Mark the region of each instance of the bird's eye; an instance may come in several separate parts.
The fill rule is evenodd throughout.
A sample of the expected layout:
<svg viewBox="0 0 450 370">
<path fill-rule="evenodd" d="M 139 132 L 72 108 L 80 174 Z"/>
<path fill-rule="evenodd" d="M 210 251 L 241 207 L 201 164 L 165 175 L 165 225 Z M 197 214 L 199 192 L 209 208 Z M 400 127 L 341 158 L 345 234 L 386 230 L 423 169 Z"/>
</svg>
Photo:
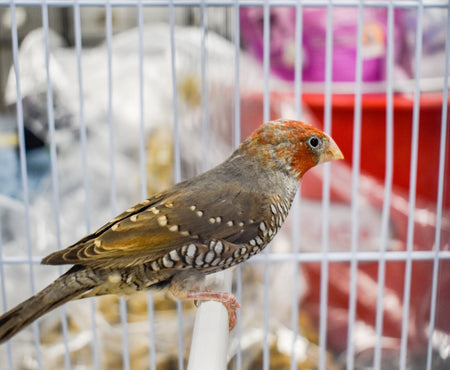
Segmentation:
<svg viewBox="0 0 450 370">
<path fill-rule="evenodd" d="M 309 146 L 314 149 L 320 146 L 321 144 L 321 140 L 317 137 L 315 136 L 313 136 L 309 138 L 308 141 Z"/>
</svg>

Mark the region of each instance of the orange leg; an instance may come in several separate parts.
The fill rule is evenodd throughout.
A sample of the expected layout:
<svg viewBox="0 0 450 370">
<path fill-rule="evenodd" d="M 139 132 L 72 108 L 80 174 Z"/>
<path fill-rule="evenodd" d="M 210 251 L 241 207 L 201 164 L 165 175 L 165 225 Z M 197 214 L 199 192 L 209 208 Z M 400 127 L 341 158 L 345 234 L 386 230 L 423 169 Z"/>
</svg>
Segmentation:
<svg viewBox="0 0 450 370">
<path fill-rule="evenodd" d="M 237 316 L 236 309 L 241 307 L 233 294 L 226 292 L 200 291 L 191 291 L 187 293 L 185 300 L 186 299 L 200 300 L 211 301 L 215 301 L 219 302 L 223 304 L 227 310 L 229 319 L 229 330 L 231 330 L 235 327 L 237 320 Z"/>
</svg>

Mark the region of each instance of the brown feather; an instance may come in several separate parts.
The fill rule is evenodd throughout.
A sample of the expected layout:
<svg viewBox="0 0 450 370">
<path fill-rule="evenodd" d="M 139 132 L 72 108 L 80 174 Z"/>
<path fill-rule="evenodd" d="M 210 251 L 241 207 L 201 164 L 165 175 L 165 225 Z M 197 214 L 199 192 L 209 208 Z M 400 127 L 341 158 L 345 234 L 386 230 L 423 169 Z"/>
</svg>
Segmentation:
<svg viewBox="0 0 450 370">
<path fill-rule="evenodd" d="M 198 183 L 192 184 L 185 182 L 183 192 L 169 191 L 131 207 L 129 212 L 124 212 L 106 225 L 68 248 L 53 253 L 42 260 L 43 264 L 71 264 L 107 268 L 129 267 L 155 260 L 170 252 L 192 242 L 207 243 L 212 239 L 238 244 L 244 244 L 258 235 L 258 223 L 266 217 L 269 209 L 260 209 L 260 194 L 244 190 L 235 183 L 222 184 L 222 190 L 219 198 L 213 187 L 208 187 L 202 197 L 198 197 Z M 166 219 L 162 223 L 157 220 L 162 217 Z"/>
</svg>

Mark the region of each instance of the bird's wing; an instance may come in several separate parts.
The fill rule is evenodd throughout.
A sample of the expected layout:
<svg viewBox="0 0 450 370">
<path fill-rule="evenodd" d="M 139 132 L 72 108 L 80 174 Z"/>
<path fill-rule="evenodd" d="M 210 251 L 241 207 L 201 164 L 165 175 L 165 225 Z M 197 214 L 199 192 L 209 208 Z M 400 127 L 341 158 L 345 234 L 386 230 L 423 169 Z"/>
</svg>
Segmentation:
<svg viewBox="0 0 450 370">
<path fill-rule="evenodd" d="M 174 188 L 149 199 L 129 209 L 101 228 L 68 248 L 51 254 L 42 260 L 43 264 L 77 264 L 108 268 L 128 267 L 151 261 L 161 257 L 175 249 L 179 249 L 190 243 L 205 244 L 212 240 L 222 240 L 231 244 L 245 244 L 258 235 L 258 226 L 262 220 L 267 219 L 265 213 L 270 211 L 261 207 L 261 194 L 255 194 L 250 191 L 241 190 L 234 184 L 226 184 L 221 187 L 221 192 L 193 187 L 178 191 Z"/>
</svg>

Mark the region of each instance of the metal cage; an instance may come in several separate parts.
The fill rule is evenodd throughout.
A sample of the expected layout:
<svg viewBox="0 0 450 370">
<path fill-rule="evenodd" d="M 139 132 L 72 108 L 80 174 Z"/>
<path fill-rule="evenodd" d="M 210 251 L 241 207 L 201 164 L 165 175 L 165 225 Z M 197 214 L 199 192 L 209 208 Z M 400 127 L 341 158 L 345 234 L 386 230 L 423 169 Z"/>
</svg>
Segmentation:
<svg viewBox="0 0 450 370">
<path fill-rule="evenodd" d="M 450 367 L 450 326 L 448 311 L 450 285 L 449 120 L 450 11 L 447 0 L 286 0 L 282 1 L 182 0 L 0 0 L 0 163 L 0 292 L 1 310 L 6 311 L 53 280 L 63 269 L 38 264 L 45 254 L 72 243 L 133 203 L 164 186 L 208 169 L 222 159 L 257 125 L 280 116 L 308 121 L 325 128 L 343 148 L 346 164 L 327 164 L 313 173 L 301 187 L 286 225 L 267 251 L 219 278 L 224 289 L 231 289 L 242 304 L 236 329 L 228 333 L 226 312 L 220 304 L 206 302 L 197 309 L 148 294 L 136 300 L 110 297 L 72 302 L 49 314 L 0 347 L 0 369 L 175 368 L 205 369 L 306 368 L 444 369 Z M 374 9 L 382 26 L 369 27 L 377 22 L 370 17 Z M 380 78 L 367 76 L 376 67 Z M 341 33 L 349 37 L 340 45 Z M 378 38 L 378 45 L 371 44 L 371 37 Z"/>
</svg>

